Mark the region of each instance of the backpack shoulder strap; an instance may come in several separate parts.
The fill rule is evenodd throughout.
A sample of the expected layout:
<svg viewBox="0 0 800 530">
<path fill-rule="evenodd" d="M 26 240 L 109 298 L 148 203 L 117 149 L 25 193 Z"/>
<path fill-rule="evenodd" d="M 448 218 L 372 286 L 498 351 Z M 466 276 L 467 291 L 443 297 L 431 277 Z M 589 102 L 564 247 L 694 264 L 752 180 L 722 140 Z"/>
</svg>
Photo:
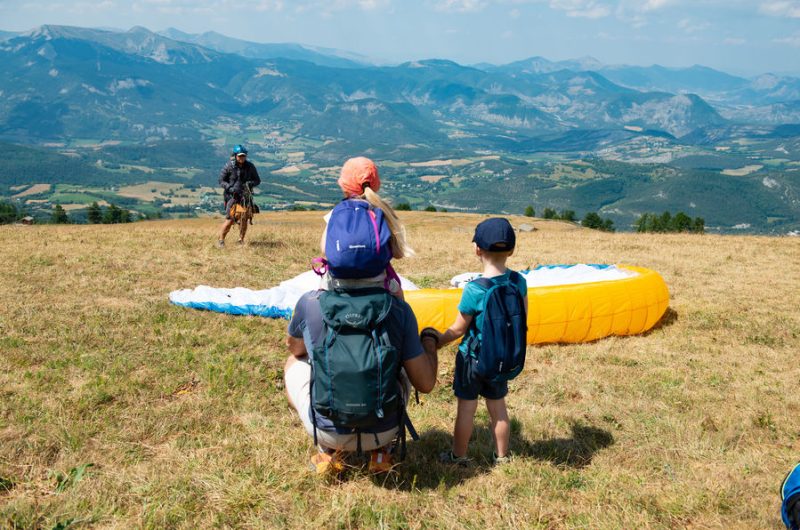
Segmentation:
<svg viewBox="0 0 800 530">
<path fill-rule="evenodd" d="M 490 289 L 493 285 L 494 287 L 494 283 L 491 279 L 483 277 L 479 277 L 472 280 L 471 281 L 487 289 Z"/>
<path fill-rule="evenodd" d="M 513 286 L 515 290 L 519 291 L 518 284 L 520 280 L 522 277 L 519 272 L 512 270 L 510 270 L 509 277 L 509 285 Z"/>
</svg>

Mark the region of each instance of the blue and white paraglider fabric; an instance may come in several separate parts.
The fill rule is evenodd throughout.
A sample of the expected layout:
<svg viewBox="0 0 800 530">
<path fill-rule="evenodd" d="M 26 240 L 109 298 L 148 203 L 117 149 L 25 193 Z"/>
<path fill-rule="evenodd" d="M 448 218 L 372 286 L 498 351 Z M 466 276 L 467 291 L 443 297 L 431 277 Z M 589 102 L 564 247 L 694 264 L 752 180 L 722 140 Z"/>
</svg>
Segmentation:
<svg viewBox="0 0 800 530">
<path fill-rule="evenodd" d="M 268 289 L 256 290 L 241 287 L 229 288 L 220 288 L 201 285 L 193 289 L 185 289 L 174 291 L 169 294 L 169 300 L 174 304 L 186 307 L 238 315 L 251 315 L 272 318 L 282 318 L 289 319 L 298 300 L 303 293 L 321 288 L 320 277 L 313 271 L 308 271 Z M 632 276 L 635 272 L 612 265 L 596 265 L 579 264 L 575 265 L 548 265 L 521 272 L 530 287 L 573 284 L 615 280 Z M 460 274 L 452 278 L 450 282 L 453 287 L 458 288 L 481 274 L 472 272 Z M 404 291 L 417 290 L 417 286 L 407 279 L 401 276 L 401 285 Z"/>
</svg>

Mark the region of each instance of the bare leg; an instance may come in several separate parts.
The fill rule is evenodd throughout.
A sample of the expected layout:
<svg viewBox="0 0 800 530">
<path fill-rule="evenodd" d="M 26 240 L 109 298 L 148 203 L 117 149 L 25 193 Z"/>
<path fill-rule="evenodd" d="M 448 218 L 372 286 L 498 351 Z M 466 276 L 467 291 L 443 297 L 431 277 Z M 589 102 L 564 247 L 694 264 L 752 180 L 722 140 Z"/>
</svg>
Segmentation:
<svg viewBox="0 0 800 530">
<path fill-rule="evenodd" d="M 495 444 L 496 454 L 499 457 L 507 456 L 510 437 L 510 423 L 505 402 L 502 398 L 498 400 L 486 400 L 486 404 L 491 420 L 491 429 Z"/>
<path fill-rule="evenodd" d="M 453 452 L 454 456 L 459 457 L 465 456 L 467 452 L 467 446 L 473 430 L 474 418 L 478 402 L 477 400 L 466 400 L 458 398 L 457 413 L 454 431 L 453 442 Z"/>
<path fill-rule="evenodd" d="M 220 229 L 219 238 L 220 241 L 224 241 L 227 234 L 230 230 L 234 222 L 234 219 L 225 219 L 222 224 Z"/>
<path fill-rule="evenodd" d="M 297 411 L 297 406 L 292 400 L 290 395 L 288 391 L 288 385 L 286 384 L 285 375 L 288 371 L 291 366 L 298 362 L 297 358 L 293 355 L 290 354 L 286 360 L 284 368 L 284 389 L 288 400 L 291 406 Z"/>
</svg>

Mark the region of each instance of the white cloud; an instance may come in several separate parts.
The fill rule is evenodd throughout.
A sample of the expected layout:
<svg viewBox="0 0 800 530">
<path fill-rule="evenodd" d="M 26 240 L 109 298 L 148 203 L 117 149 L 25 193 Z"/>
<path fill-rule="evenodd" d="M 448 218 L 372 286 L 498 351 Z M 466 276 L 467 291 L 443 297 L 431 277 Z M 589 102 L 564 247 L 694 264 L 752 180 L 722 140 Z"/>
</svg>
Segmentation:
<svg viewBox="0 0 800 530">
<path fill-rule="evenodd" d="M 661 9 L 671 3 L 672 3 L 672 0 L 646 0 L 645 2 L 641 3 L 640 10 L 645 12 L 650 11 L 655 11 Z"/>
<path fill-rule="evenodd" d="M 679 29 L 680 29 L 686 33 L 695 33 L 709 28 L 710 24 L 707 22 L 699 22 L 688 18 L 684 18 L 679 21 L 677 25 Z"/>
<path fill-rule="evenodd" d="M 761 3 L 759 7 L 759 12 L 772 16 L 795 18 L 800 18 L 800 0 L 774 0 Z"/>
<path fill-rule="evenodd" d="M 248 11 L 270 12 L 282 11 L 284 7 L 284 0 L 253 0 L 243 9 L 230 0 L 138 0 L 131 3 L 131 9 L 135 12 L 152 12 L 173 15 L 196 13 L 222 13 L 226 14 L 235 13 L 241 8 L 244 14 Z"/>
<path fill-rule="evenodd" d="M 136 0 L 130 6 L 138 12 L 155 10 L 159 12 L 175 14 L 196 12 L 231 14 L 253 12 L 280 12 L 290 9 L 297 13 L 313 12 L 330 15 L 337 12 L 354 9 L 366 11 L 375 11 L 392 6 L 392 0 L 251 0 L 245 3 L 234 0 Z"/>
<path fill-rule="evenodd" d="M 604 3 L 593 0 L 550 0 L 549 5 L 552 9 L 564 10 L 569 17 L 601 18 L 608 16 L 611 12 L 610 7 Z"/>
<path fill-rule="evenodd" d="M 459 12 L 464 13 L 481 11 L 490 3 L 486 0 L 437 0 L 434 4 L 434 9 L 438 11 L 447 12 Z"/>
<path fill-rule="evenodd" d="M 781 44 L 785 44 L 794 47 L 800 48 L 800 32 L 796 32 L 792 35 L 784 38 L 777 39 L 773 39 L 773 42 Z"/>
</svg>

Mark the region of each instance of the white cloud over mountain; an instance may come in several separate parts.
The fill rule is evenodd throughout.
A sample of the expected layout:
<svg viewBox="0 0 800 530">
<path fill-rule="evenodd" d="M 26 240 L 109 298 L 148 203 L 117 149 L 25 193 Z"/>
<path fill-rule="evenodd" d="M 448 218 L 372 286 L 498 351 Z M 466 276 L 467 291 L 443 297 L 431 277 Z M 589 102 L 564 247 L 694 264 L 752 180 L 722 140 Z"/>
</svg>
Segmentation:
<svg viewBox="0 0 800 530">
<path fill-rule="evenodd" d="M 763 13 L 768 15 L 775 16 L 793 18 L 800 18 L 800 0 L 775 0 L 761 3 L 759 10 Z"/>
</svg>

